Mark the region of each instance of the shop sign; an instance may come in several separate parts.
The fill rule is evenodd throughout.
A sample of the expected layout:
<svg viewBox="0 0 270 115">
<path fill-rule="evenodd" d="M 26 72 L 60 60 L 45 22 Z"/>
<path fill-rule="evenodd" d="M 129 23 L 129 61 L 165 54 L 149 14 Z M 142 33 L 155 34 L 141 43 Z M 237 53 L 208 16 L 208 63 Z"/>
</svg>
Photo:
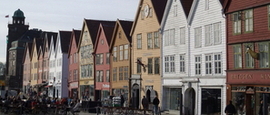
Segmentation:
<svg viewBox="0 0 270 115">
<path fill-rule="evenodd" d="M 233 74 L 231 75 L 232 79 L 253 79 L 253 75 L 251 74 Z"/>
<path fill-rule="evenodd" d="M 102 84 L 102 87 L 105 88 L 109 88 L 111 86 L 107 84 Z"/>
</svg>

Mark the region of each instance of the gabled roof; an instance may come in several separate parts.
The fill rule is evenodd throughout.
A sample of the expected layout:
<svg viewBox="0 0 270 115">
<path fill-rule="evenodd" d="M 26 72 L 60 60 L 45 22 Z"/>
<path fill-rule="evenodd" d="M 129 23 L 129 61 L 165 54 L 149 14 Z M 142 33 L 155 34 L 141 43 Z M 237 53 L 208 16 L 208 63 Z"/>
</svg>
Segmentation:
<svg viewBox="0 0 270 115">
<path fill-rule="evenodd" d="M 164 12 L 167 2 L 167 0 L 151 0 L 151 2 L 153 6 L 153 12 L 154 10 L 153 14 L 155 13 L 157 17 L 157 21 L 158 21 L 160 25 L 163 17 Z M 137 23 L 137 21 L 140 15 L 141 7 L 143 4 L 144 0 L 140 0 L 137 10 L 136 17 L 135 15 L 135 20 L 132 27 L 130 34 L 132 35 L 135 27 Z"/>
<path fill-rule="evenodd" d="M 132 37 L 131 39 L 130 33 L 129 33 L 132 27 L 133 21 L 128 21 L 116 19 L 118 20 L 116 21 L 112 37 L 109 47 L 110 47 L 110 51 L 108 52 L 111 52 L 113 46 L 117 35 L 118 30 L 117 32 L 117 30 L 122 29 L 124 34 L 129 42 L 130 44 L 132 41 Z"/>
<path fill-rule="evenodd" d="M 47 43 L 49 48 L 51 44 L 51 40 L 55 40 L 54 43 L 56 42 L 57 34 L 59 33 L 53 32 L 46 32 L 46 35 L 45 35 L 43 48 L 45 49 Z M 46 41 L 48 42 L 45 42 Z M 45 43 L 46 43 L 46 44 L 45 45 Z"/>
<path fill-rule="evenodd" d="M 73 44 L 72 45 L 73 39 L 74 39 L 76 47 L 75 45 L 76 49 L 78 47 L 79 37 L 80 39 L 81 30 L 77 30 L 73 29 L 72 32 L 70 42 L 70 46 L 68 52 L 68 58 L 70 56 L 70 52 Z"/>
<path fill-rule="evenodd" d="M 32 52 L 31 48 L 32 50 L 32 43 L 31 42 L 27 42 L 25 45 L 24 56 L 23 54 L 22 62 L 25 63 L 25 60 L 27 59 L 25 59 L 27 55 L 27 50 L 29 52 L 28 55 L 30 58 L 30 62 L 32 58 L 31 59 Z"/>
<path fill-rule="evenodd" d="M 88 19 L 84 19 L 84 21 L 82 29 L 86 26 L 88 28 L 90 37 L 91 37 L 92 43 L 94 45 L 96 40 L 97 32 L 98 34 L 99 24 L 101 23 L 105 23 L 103 24 L 115 22 L 113 21 L 100 20 Z M 81 35 L 80 33 L 80 37 L 78 45 L 78 50 L 80 50 L 80 47 L 79 47 L 81 43 L 82 39 L 82 36 L 84 32 L 83 32 L 85 30 L 82 30 Z"/>
<path fill-rule="evenodd" d="M 98 31 L 96 38 L 96 43 L 95 41 L 94 49 L 93 53 L 95 53 L 97 49 L 97 46 L 99 45 L 97 45 L 99 41 L 101 33 L 104 32 L 106 39 L 107 44 L 109 45 L 111 41 L 113 33 L 114 25 L 115 27 L 115 22 L 105 23 L 101 22 Z"/>
<path fill-rule="evenodd" d="M 182 9 L 184 13 L 186 21 L 189 14 L 191 7 L 191 6 L 193 2 L 193 0 L 178 0 L 176 1 L 180 2 L 181 6 L 179 6 L 179 9 Z M 168 17 L 170 11 L 172 7 L 173 2 L 174 2 L 173 0 L 169 0 L 167 3 L 164 13 L 163 18 L 161 24 L 161 29 L 162 31 L 164 27 L 164 23 L 165 24 Z"/>
<path fill-rule="evenodd" d="M 40 45 L 42 42 L 43 41 L 39 38 L 34 38 L 32 45 L 31 52 L 32 52 L 31 55 L 31 59 L 33 59 L 33 54 L 35 53 L 34 50 L 36 47 L 37 55 L 39 50 Z"/>
<path fill-rule="evenodd" d="M 71 33 L 73 32 L 69 31 L 59 31 L 60 40 L 61 44 L 59 45 L 61 45 L 62 53 L 68 53 L 68 51 L 70 43 Z"/>
</svg>

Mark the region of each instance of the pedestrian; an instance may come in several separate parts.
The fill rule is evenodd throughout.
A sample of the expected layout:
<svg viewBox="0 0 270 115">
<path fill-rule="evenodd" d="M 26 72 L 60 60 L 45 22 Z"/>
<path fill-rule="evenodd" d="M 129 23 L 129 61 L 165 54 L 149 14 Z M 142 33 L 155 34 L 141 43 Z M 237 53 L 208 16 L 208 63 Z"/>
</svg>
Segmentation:
<svg viewBox="0 0 270 115">
<path fill-rule="evenodd" d="M 230 101 L 230 103 L 226 106 L 225 111 L 226 114 L 231 115 L 236 114 L 236 110 L 234 104 L 233 106 L 232 101 Z"/>
<path fill-rule="evenodd" d="M 149 103 L 148 99 L 144 96 L 143 95 L 142 103 L 144 111 L 144 114 L 146 114 L 146 109 L 147 111 L 149 107 Z"/>
<path fill-rule="evenodd" d="M 125 106 L 124 105 L 125 100 L 123 95 L 120 96 L 121 102 L 121 107 Z"/>
<path fill-rule="evenodd" d="M 154 113 L 157 115 L 158 115 L 158 106 L 160 102 L 158 98 L 157 99 L 157 95 L 153 100 L 154 109 Z"/>
</svg>

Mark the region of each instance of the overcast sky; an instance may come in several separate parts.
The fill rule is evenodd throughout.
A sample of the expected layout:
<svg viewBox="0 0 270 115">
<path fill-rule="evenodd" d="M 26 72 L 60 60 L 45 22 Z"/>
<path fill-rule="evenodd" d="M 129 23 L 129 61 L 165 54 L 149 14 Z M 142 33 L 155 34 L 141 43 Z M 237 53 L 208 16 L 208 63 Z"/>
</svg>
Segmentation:
<svg viewBox="0 0 270 115">
<path fill-rule="evenodd" d="M 60 30 L 65 30 L 80 29 L 81 31 L 83 20 L 84 18 L 88 19 L 111 20 L 121 19 L 124 20 L 134 20 L 136 13 L 137 7 L 138 9 L 139 0 L 43 0 L 45 1 L 37 0 L 1 0 L 0 3 L 0 47 L 1 45 L 0 54 L 0 62 L 6 62 L 6 36 L 8 33 L 8 27 L 7 29 L 8 22 L 11 22 L 14 11 L 21 9 L 24 13 L 25 18 L 26 16 L 25 22 L 29 24 L 29 29 L 36 28 L 40 29 L 44 31 L 50 31 L 57 32 Z M 6 15 L 9 15 L 9 18 L 5 18 Z"/>
</svg>

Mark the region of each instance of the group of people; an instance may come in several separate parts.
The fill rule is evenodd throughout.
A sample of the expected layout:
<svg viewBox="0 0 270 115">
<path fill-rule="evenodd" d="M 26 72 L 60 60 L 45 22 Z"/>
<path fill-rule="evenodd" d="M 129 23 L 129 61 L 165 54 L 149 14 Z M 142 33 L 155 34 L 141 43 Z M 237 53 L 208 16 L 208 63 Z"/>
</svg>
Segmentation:
<svg viewBox="0 0 270 115">
<path fill-rule="evenodd" d="M 73 99 L 71 100 L 66 98 L 56 99 L 58 98 L 41 97 L 37 96 L 31 97 L 31 96 L 29 97 L 25 100 L 21 99 L 21 97 L 19 96 L 8 96 L 4 99 L 0 97 L 0 104 L 3 112 L 7 114 L 7 113 L 11 112 L 11 108 L 13 113 L 14 112 L 18 114 L 26 113 L 30 113 L 47 112 L 48 108 L 55 108 L 55 112 L 63 111 L 66 112 L 68 110 L 74 115 L 75 112 L 79 111 L 80 104 L 80 100 L 78 99 Z"/>
<path fill-rule="evenodd" d="M 144 110 L 144 114 L 146 114 L 146 110 L 149 110 L 149 100 L 144 96 L 143 95 L 142 103 L 141 101 Z M 153 103 L 154 109 L 154 113 L 157 115 L 158 115 L 158 106 L 160 102 L 158 98 L 157 99 L 157 95 L 153 100 L 152 105 Z"/>
</svg>

